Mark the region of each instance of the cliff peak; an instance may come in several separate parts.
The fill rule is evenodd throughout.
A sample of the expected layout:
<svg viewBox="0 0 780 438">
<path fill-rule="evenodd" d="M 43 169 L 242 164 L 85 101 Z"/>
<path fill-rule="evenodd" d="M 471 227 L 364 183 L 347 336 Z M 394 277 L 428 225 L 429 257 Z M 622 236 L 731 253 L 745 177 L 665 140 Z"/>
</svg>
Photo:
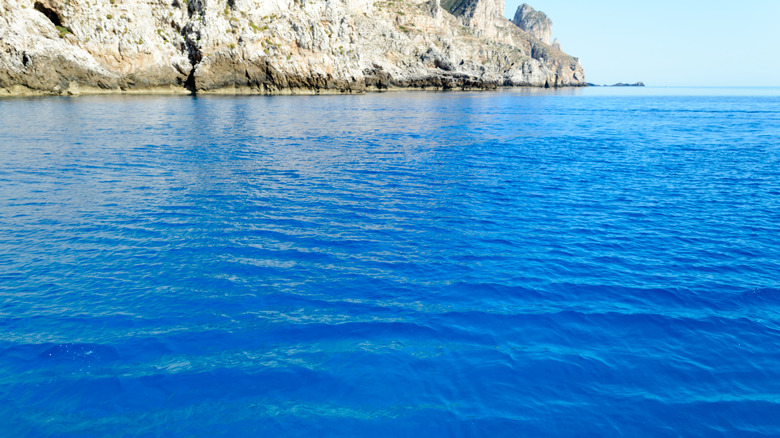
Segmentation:
<svg viewBox="0 0 780 438">
<path fill-rule="evenodd" d="M 537 10 L 525 3 L 518 7 L 512 21 L 517 26 L 527 32 L 532 36 L 547 44 L 551 43 L 552 23 L 551 19 L 543 12 Z"/>
</svg>

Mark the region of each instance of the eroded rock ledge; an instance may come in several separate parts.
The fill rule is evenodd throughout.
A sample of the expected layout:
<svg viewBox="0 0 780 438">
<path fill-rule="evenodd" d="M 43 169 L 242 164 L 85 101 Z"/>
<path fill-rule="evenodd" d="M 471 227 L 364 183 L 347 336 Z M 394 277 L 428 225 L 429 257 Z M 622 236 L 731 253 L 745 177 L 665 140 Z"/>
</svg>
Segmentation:
<svg viewBox="0 0 780 438">
<path fill-rule="evenodd" d="M 439 89 L 491 89 L 504 86 L 558 87 L 587 85 L 579 61 L 503 18 L 503 0 L 433 0 L 29 0 L 0 0 L 0 95 L 161 92 L 168 93 L 353 93 L 400 88 Z"/>
</svg>

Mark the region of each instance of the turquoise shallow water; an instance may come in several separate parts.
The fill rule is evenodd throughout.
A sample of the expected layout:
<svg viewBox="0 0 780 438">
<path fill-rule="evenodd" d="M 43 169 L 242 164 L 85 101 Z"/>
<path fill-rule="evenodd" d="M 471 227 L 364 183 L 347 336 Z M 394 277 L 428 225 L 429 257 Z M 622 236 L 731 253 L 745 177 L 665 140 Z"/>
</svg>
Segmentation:
<svg viewBox="0 0 780 438">
<path fill-rule="evenodd" d="M 408 93 L 300 97 L 92 97 L 0 100 L 0 436 L 703 436 L 779 436 L 780 425 L 780 91 L 769 89 L 591 89 L 554 92 Z"/>
</svg>

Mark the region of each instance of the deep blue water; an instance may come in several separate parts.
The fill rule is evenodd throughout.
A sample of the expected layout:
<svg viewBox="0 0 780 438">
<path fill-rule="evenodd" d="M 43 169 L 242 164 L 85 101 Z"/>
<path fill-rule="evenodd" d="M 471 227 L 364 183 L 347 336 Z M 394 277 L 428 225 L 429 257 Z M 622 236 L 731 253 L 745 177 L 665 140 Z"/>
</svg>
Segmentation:
<svg viewBox="0 0 780 438">
<path fill-rule="evenodd" d="M 590 89 L 556 92 L 410 93 L 299 97 L 91 97 L 0 100 L 0 436 L 368 436 L 691 437 L 780 435 L 780 90 L 606 90 Z"/>
</svg>

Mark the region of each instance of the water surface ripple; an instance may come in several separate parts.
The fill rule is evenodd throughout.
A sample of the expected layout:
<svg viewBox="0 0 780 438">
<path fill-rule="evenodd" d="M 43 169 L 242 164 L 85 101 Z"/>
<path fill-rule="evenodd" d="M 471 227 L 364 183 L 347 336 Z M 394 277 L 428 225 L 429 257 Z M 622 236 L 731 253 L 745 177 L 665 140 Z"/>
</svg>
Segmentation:
<svg viewBox="0 0 780 438">
<path fill-rule="evenodd" d="M 0 436 L 670 436 L 780 436 L 780 98 L 775 95 L 628 95 L 586 92 L 409 93 L 307 97 L 96 97 L 0 100 Z"/>
</svg>

